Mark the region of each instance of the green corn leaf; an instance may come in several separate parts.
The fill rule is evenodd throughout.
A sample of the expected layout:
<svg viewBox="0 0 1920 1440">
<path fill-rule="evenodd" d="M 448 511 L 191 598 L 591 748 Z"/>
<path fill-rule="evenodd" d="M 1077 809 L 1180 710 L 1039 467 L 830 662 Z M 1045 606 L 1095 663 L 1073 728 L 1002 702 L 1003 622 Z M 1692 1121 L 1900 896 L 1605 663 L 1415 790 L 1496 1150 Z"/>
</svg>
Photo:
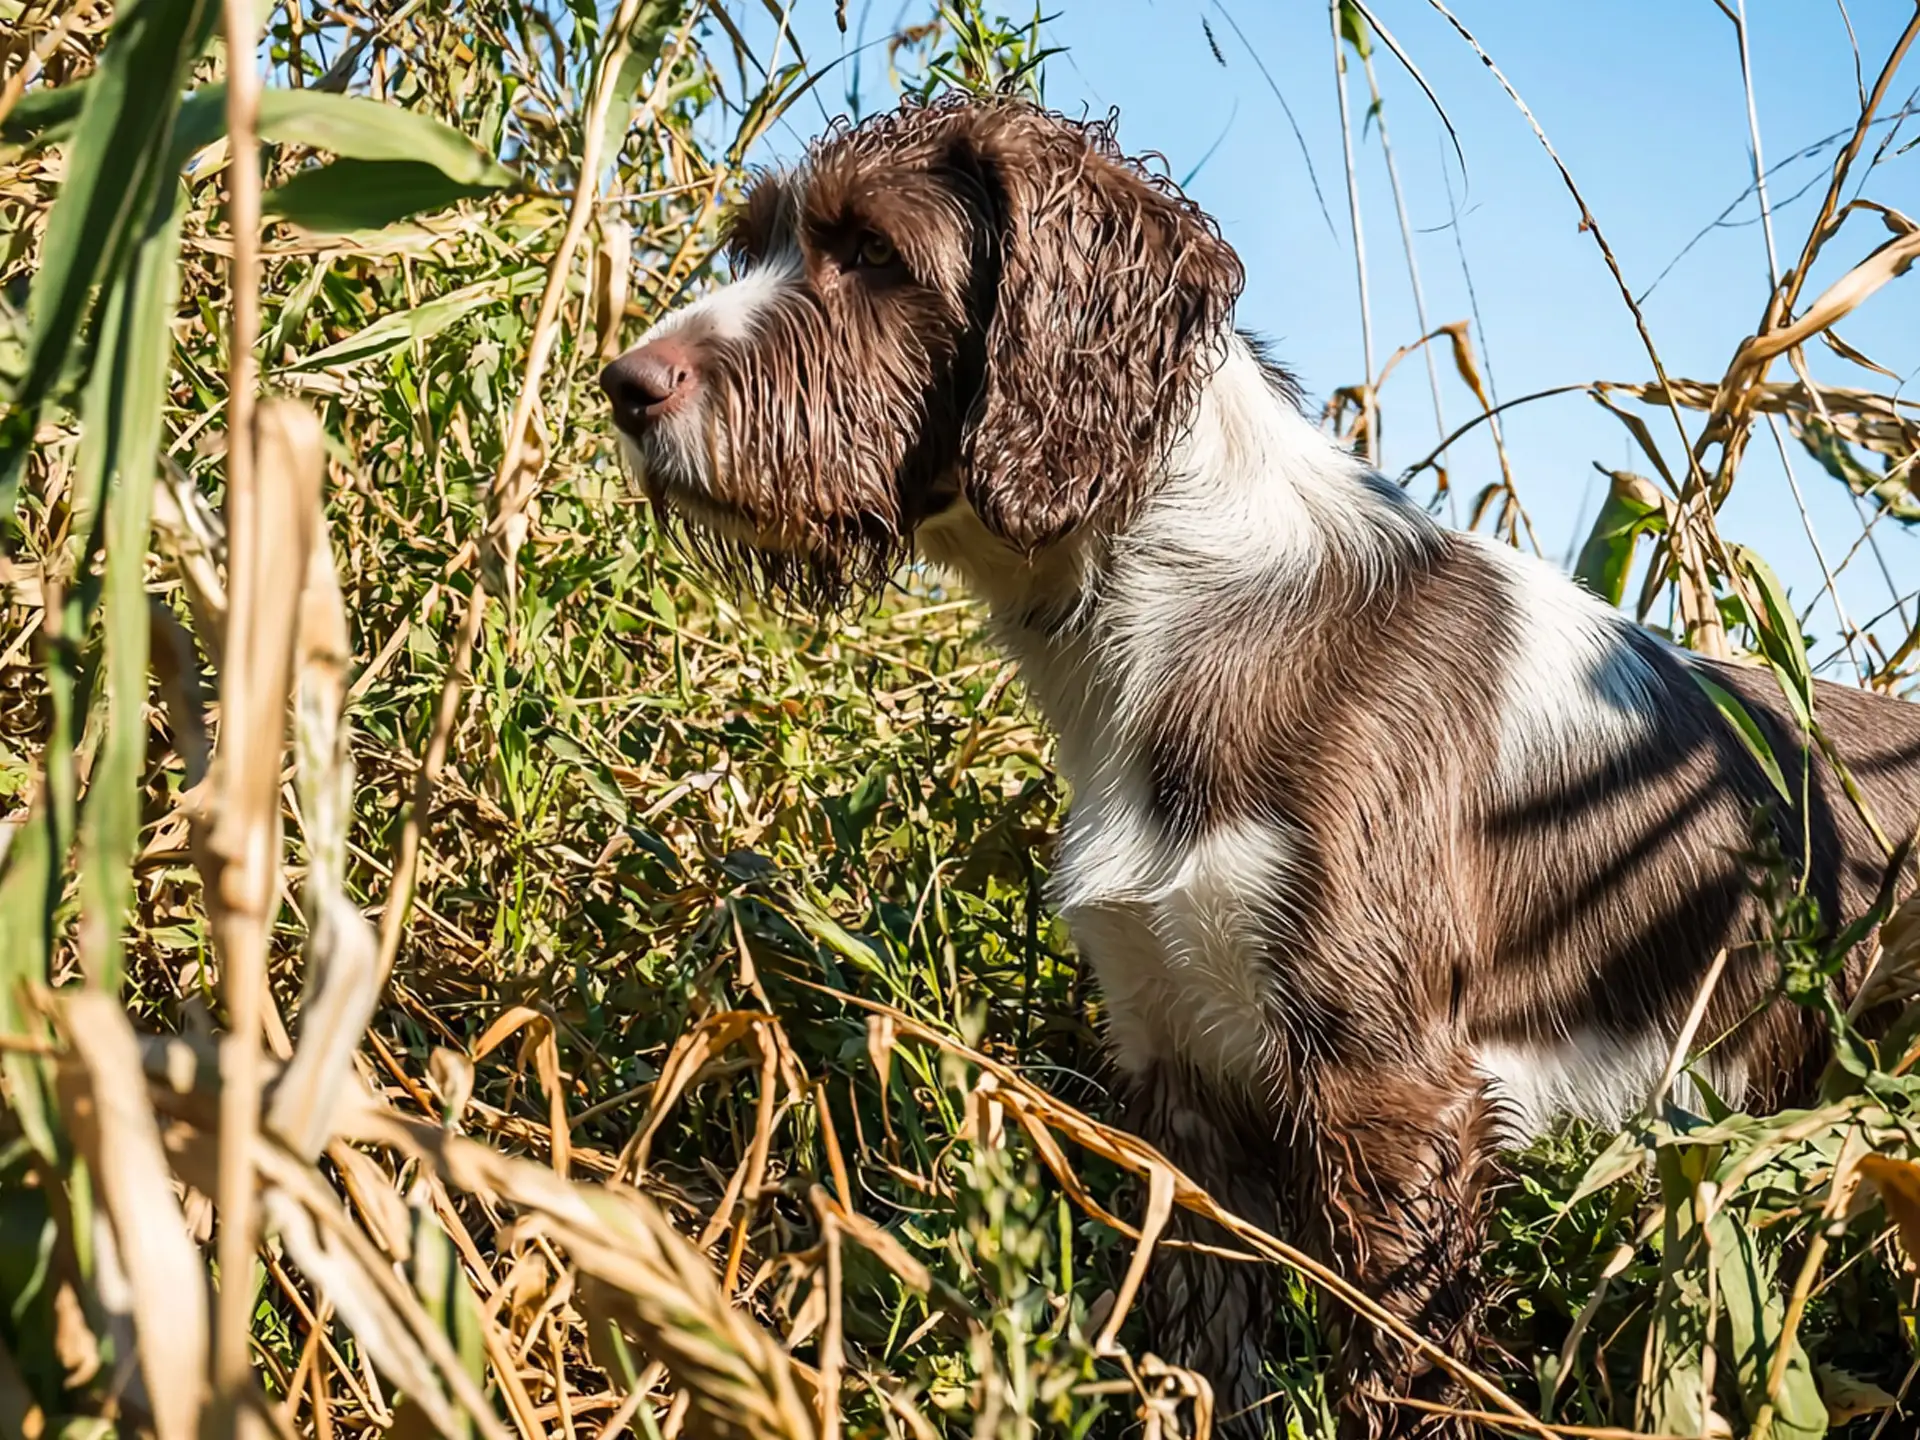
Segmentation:
<svg viewBox="0 0 1920 1440">
<path fill-rule="evenodd" d="M 307 273 L 284 299 L 271 327 L 263 337 L 260 348 L 263 356 L 276 357 L 297 338 L 315 301 L 334 267 L 334 259 L 330 256 L 317 256 Z"/>
<path fill-rule="evenodd" d="M 262 200 L 265 211 L 315 231 L 338 232 L 377 229 L 418 213 L 442 209 L 462 199 L 484 196 L 517 184 L 517 176 L 451 126 L 429 117 L 369 99 L 312 90 L 274 89 L 262 95 L 261 134 L 272 141 L 303 144 L 337 156 L 330 164 L 298 173 Z"/>
<path fill-rule="evenodd" d="M 1746 546 L 1732 546 L 1734 562 L 1752 583 L 1760 598 L 1761 615 L 1752 617 L 1762 651 L 1774 671 L 1803 731 L 1811 728 L 1813 713 L 1813 684 L 1811 666 L 1799 622 L 1779 580 L 1765 560 Z"/>
<path fill-rule="evenodd" d="M 259 127 L 263 138 L 279 143 L 297 143 L 353 160 L 403 162 L 431 166 L 452 182 L 487 189 L 505 188 L 517 182 L 514 172 L 483 151 L 457 129 L 431 117 L 368 98 L 308 89 L 272 89 L 262 93 Z"/>
<path fill-rule="evenodd" d="M 1773 1358 L 1782 1338 L 1785 1308 L 1772 1263 L 1747 1225 L 1723 1207 L 1706 1226 L 1720 1301 L 1721 1352 L 1732 1365 L 1748 1421 L 1756 1416 L 1766 1398 L 1767 1381 Z M 1828 1432 L 1828 1415 L 1805 1351 L 1796 1335 L 1789 1343 L 1787 1364 L 1777 1396 L 1771 1434 L 1781 1440 L 1815 1440 Z"/>
<path fill-rule="evenodd" d="M 1611 488 L 1578 559 L 1575 574 L 1592 591 L 1617 607 L 1623 600 L 1637 543 L 1642 536 L 1664 530 L 1666 521 L 1663 497 L 1651 480 L 1628 471 L 1610 471 L 1596 465 L 1610 478 Z"/>
<path fill-rule="evenodd" d="M 1793 796 L 1766 737 L 1741 701 L 1698 669 L 1690 669 L 1689 673 L 1721 714 L 1759 765 L 1772 785 L 1787 804 L 1793 804 Z"/>
<path fill-rule="evenodd" d="M 51 920 L 58 899 L 59 876 L 54 863 L 50 808 L 44 797 L 11 839 L 0 875 L 0 1031 L 0 1035 L 40 1040 L 48 1038 L 45 1023 L 28 1001 L 28 986 L 47 983 Z M 53 1131 L 51 1078 L 41 1057 L 9 1046 L 0 1050 L 0 1074 L 6 1078 L 7 1102 L 28 1141 L 41 1156 L 50 1159 L 58 1153 Z"/>
<path fill-rule="evenodd" d="M 227 129 L 226 102 L 227 87 L 223 81 L 200 87 L 184 98 L 174 123 L 169 150 L 169 166 L 177 172 L 201 149 L 223 138 Z"/>
<path fill-rule="evenodd" d="M 456 291 L 415 308 L 388 313 L 354 334 L 285 367 L 284 374 L 345 366 L 382 356 L 413 342 L 430 338 L 479 308 L 502 299 L 524 294 L 538 287 L 543 278 L 541 270 L 529 269 L 498 280 L 488 280 Z"/>
<path fill-rule="evenodd" d="M 42 87 L 25 92 L 0 124 L 0 143 L 37 149 L 63 141 L 71 134 L 85 99 L 89 82 L 84 78 L 53 88 Z"/>
<path fill-rule="evenodd" d="M 1590 1195 L 1605 1189 L 1641 1169 L 1645 1162 L 1645 1146 L 1635 1134 L 1624 1131 L 1615 1136 L 1604 1149 L 1588 1166 L 1565 1203 L 1568 1209 Z"/>
<path fill-rule="evenodd" d="M 80 330 L 91 292 L 115 267 L 147 215 L 164 167 L 186 69 L 206 44 L 219 9 L 213 0 L 134 0 L 120 9 L 102 59 L 88 84 L 67 151 L 65 175 L 48 223 L 30 299 L 32 322 L 27 374 L 20 391 L 20 409 L 31 410 L 47 397 Z"/>
<path fill-rule="evenodd" d="M 176 184 L 141 242 L 129 271 L 112 289 L 103 312 L 100 346 L 83 407 L 84 436 L 76 483 L 105 498 L 105 642 L 106 732 L 91 775 L 81 826 L 80 884 L 82 954 L 95 983 L 117 994 L 121 977 L 123 924 L 131 894 L 131 867 L 139 826 L 139 781 L 146 753 L 149 625 L 144 569 L 149 540 L 151 496 L 171 349 L 169 322 L 177 294 L 179 240 L 184 194 Z"/>
<path fill-rule="evenodd" d="M 1712 1146 L 1661 1147 L 1657 1152 L 1662 1217 L 1660 1280 L 1646 1340 L 1636 1413 L 1638 1428 L 1666 1435 L 1697 1435 L 1705 1433 L 1709 1406 L 1704 1365 L 1707 1336 L 1707 1301 L 1704 1276 L 1699 1267 L 1702 1234 L 1697 1209 L 1698 1183 L 1712 1156 Z"/>
<path fill-rule="evenodd" d="M 302 171 L 262 198 L 264 212 L 313 231 L 331 233 L 376 230 L 416 214 L 442 209 L 463 200 L 493 193 L 499 186 L 457 182 L 431 164 L 413 161 L 368 161 L 341 159 L 319 168 Z"/>
<path fill-rule="evenodd" d="M 262 92 L 258 128 L 263 140 L 310 147 L 336 156 L 330 163 L 302 171 L 263 198 L 264 210 L 313 230 L 333 232 L 376 229 L 408 216 L 512 187 L 519 177 L 455 128 L 429 116 L 366 98 L 315 90 L 274 88 Z M 226 133 L 226 86 L 218 83 L 202 87 L 187 98 L 174 127 L 170 153 L 175 168 Z"/>
</svg>

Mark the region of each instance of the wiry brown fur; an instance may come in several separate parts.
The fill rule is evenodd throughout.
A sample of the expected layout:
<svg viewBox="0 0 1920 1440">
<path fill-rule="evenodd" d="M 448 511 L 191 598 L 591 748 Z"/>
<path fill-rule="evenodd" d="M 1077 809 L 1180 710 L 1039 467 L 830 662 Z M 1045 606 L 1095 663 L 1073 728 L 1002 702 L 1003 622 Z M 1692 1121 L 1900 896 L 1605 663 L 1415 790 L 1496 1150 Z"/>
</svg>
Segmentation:
<svg viewBox="0 0 1920 1440">
<path fill-rule="evenodd" d="M 864 590 L 899 562 L 918 523 L 963 495 L 992 531 L 1022 551 L 1033 551 L 1090 522 L 1113 526 L 1158 472 L 1213 362 L 1243 278 L 1237 259 L 1207 217 L 1163 178 L 1119 151 L 1109 124 L 1074 122 L 1015 100 L 954 99 L 892 111 L 821 139 L 798 170 L 764 176 L 732 219 L 730 251 L 738 274 L 799 254 L 805 285 L 761 316 L 749 341 L 729 340 L 696 325 L 681 336 L 694 347 L 709 396 L 704 463 L 644 438 L 643 472 L 654 493 L 704 524 L 708 559 L 822 603 Z M 885 236 L 898 253 L 886 266 L 861 268 L 856 248 L 867 234 Z"/>
<path fill-rule="evenodd" d="M 1058 730 L 1076 798 L 1055 875 L 1092 875 L 1065 907 L 1083 954 L 1100 975 L 1133 1126 L 1238 1213 L 1308 1244 L 1452 1356 L 1473 1357 L 1483 1205 L 1501 1135 L 1523 1102 L 1500 1084 L 1546 1083 L 1566 1046 L 1665 1048 L 1719 951 L 1729 959 L 1701 1028 L 1738 1103 L 1763 1106 L 1804 1094 L 1827 1050 L 1813 1013 L 1779 1002 L 1760 848 L 1801 873 L 1829 934 L 1870 903 L 1884 861 L 1828 765 L 1816 758 L 1805 816 L 1790 812 L 1697 684 L 1703 674 L 1742 699 L 1789 776 L 1800 775 L 1803 743 L 1768 673 L 1688 658 L 1555 580 L 1517 580 L 1509 553 L 1443 531 L 1298 419 L 1290 384 L 1227 330 L 1243 274 L 1210 221 L 1163 179 L 1120 154 L 1108 125 L 1076 123 L 1015 101 L 948 100 L 834 131 L 795 170 L 763 178 L 734 221 L 733 254 L 751 324 L 707 298 L 678 313 L 607 373 L 631 456 L 662 509 L 717 565 L 753 585 L 831 605 L 882 579 L 918 538 L 960 567 L 995 607 L 998 628 Z M 1143 1297 L 1154 1348 L 1209 1374 L 1233 1434 L 1256 1434 L 1274 1271 L 1170 1246 Z M 1889 833 L 1908 834 L 1920 813 L 1920 709 L 1822 684 L 1819 715 Z M 1373 1326 L 1344 1322 L 1336 1387 L 1344 1436 L 1414 1435 L 1430 1421 L 1386 1396 L 1447 1394 L 1445 1376 Z M 1596 646 L 1594 675 L 1566 668 L 1553 642 Z M 1837 985 L 1851 995 L 1864 957 L 1852 955 Z M 1540 731 L 1507 753 L 1515 717 Z M 685 397 L 658 378 L 692 373 Z"/>
<path fill-rule="evenodd" d="M 1449 536 L 1408 552 L 1388 584 L 1371 589 L 1330 574 L 1301 622 L 1270 631 L 1223 610 L 1217 637 L 1195 639 L 1151 723 L 1153 792 L 1170 828 L 1196 835 L 1254 814 L 1296 838 L 1306 882 L 1268 900 L 1268 932 L 1286 937 L 1269 1025 L 1291 1041 L 1255 1102 L 1226 1104 L 1206 1080 L 1163 1065 L 1134 1077 L 1133 1125 L 1248 1218 L 1276 1217 L 1415 1328 L 1465 1360 L 1475 1353 L 1478 1251 L 1501 1114 L 1469 1059 L 1479 1044 L 1540 1044 L 1585 1029 L 1626 1037 L 1672 1032 L 1720 948 L 1732 951 L 1699 1032 L 1748 1077 L 1734 1099 L 1760 1110 L 1806 1097 L 1828 1051 L 1818 1014 L 1780 1000 L 1760 845 L 1775 846 L 1788 874 L 1806 873 L 1827 936 L 1870 906 L 1885 875 L 1881 852 L 1828 764 L 1815 756 L 1804 827 L 1679 662 L 1650 640 L 1643 651 L 1665 683 L 1663 725 L 1642 749 L 1602 762 L 1567 756 L 1565 776 L 1516 801 L 1489 780 L 1500 703 L 1485 677 L 1530 618 L 1503 608 L 1481 555 Z M 1228 1414 L 1259 1399 L 1259 1323 L 1276 1299 L 1263 1271 L 1189 1255 L 1169 1255 L 1145 1301 L 1157 1335 L 1217 1378 Z M 1821 681 L 1817 708 L 1883 825 L 1904 836 L 1920 817 L 1920 709 Z M 1421 1417 L 1370 1402 L 1368 1394 L 1449 1396 L 1447 1378 L 1373 1327 L 1347 1322 L 1340 1346 L 1344 1435 L 1414 1434 Z M 1800 775 L 1806 749 L 1770 672 L 1695 661 L 1753 715 L 1787 775 Z M 1864 945 L 1847 958 L 1836 988 L 1850 998 L 1868 957 Z"/>
</svg>

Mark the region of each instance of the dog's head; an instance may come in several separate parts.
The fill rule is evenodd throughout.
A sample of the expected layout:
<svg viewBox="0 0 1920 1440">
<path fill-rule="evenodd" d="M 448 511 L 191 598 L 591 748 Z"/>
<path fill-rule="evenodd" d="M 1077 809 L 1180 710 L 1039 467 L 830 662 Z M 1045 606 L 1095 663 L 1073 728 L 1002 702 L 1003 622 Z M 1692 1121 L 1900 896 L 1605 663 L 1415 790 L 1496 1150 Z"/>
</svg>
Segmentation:
<svg viewBox="0 0 1920 1440">
<path fill-rule="evenodd" d="M 903 108 L 828 135 L 797 168 L 761 177 L 731 221 L 732 282 L 669 315 L 601 375 L 627 458 L 655 501 L 717 559 L 746 567 L 773 587 L 833 598 L 886 575 L 924 521 L 959 503 L 971 507 L 987 533 L 1027 556 L 1087 526 L 1125 514 L 1190 419 L 1199 388 L 1219 353 L 1243 276 L 1238 260 L 1206 216 L 1170 183 L 1118 152 L 1109 124 L 1077 123 L 1019 101 L 952 100 Z"/>
</svg>

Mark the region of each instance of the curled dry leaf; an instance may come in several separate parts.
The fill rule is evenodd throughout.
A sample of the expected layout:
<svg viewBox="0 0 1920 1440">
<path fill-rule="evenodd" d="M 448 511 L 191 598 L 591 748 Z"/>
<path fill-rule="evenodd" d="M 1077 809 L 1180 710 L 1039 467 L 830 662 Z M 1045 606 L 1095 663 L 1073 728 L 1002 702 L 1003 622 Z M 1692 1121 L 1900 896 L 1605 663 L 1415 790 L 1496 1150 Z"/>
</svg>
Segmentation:
<svg viewBox="0 0 1920 1440">
<path fill-rule="evenodd" d="M 1875 250 L 1822 293 L 1796 322 L 1749 338 L 1739 349 L 1722 389 L 1730 389 L 1751 379 L 1761 364 L 1810 339 L 1852 312 L 1877 290 L 1906 271 L 1920 255 L 1920 230 L 1904 230 Z"/>
<path fill-rule="evenodd" d="M 559 1065 L 556 1025 L 552 1013 L 543 1007 L 514 1005 L 492 1022 L 474 1047 L 473 1061 L 483 1058 L 518 1030 L 528 1029 L 528 1037 L 522 1051 L 523 1066 L 527 1046 L 531 1046 L 537 1072 L 548 1101 L 551 1160 L 555 1173 L 565 1177 L 570 1169 L 570 1129 L 566 1113 L 564 1084 Z M 470 1094 L 471 1079 L 469 1070 L 468 1089 Z"/>
<path fill-rule="evenodd" d="M 1910 1266 L 1920 1267 L 1920 1164 L 1877 1154 L 1863 1156 L 1858 1165 L 1861 1175 L 1878 1190 L 1889 1216 L 1893 1219 Z"/>
<path fill-rule="evenodd" d="M 600 235 L 594 258 L 593 273 L 594 318 L 598 352 L 603 359 L 612 359 L 621 350 L 621 324 L 625 316 L 632 263 L 632 228 L 623 221 L 603 215 L 599 225 Z"/>
<path fill-rule="evenodd" d="M 230 536 L 229 610 L 222 681 L 222 727 L 216 759 L 217 793 L 204 839 L 209 897 L 217 931 L 247 932 L 246 953 L 257 954 L 277 885 L 280 823 L 279 776 L 285 743 L 287 698 L 293 676 L 294 642 L 324 471 L 324 450 L 320 423 L 308 407 L 284 399 L 261 405 L 256 422 L 257 467 L 262 479 L 244 522 L 250 534 Z M 245 963 L 226 945 L 221 946 L 226 964 Z"/>
<path fill-rule="evenodd" d="M 723 1011 L 707 1017 L 676 1039 L 653 1085 L 646 1122 L 623 1153 L 615 1176 L 631 1175 L 636 1183 L 645 1172 L 652 1141 L 682 1093 L 714 1055 L 750 1035 L 765 1044 L 784 1045 L 774 1026 L 772 1036 L 760 1025 L 767 1017 L 750 1011 Z M 799 1088 L 798 1072 L 790 1055 L 782 1053 L 780 1069 L 796 1092 Z"/>
<path fill-rule="evenodd" d="M 140 1044 L 118 1000 L 99 991 L 76 989 L 62 995 L 61 1016 L 73 1059 L 61 1067 L 60 1088 L 70 1132 L 89 1162 L 127 1278 L 139 1356 L 158 1440 L 195 1440 L 205 1399 L 209 1332 L 205 1266 L 187 1231 L 148 1094 Z"/>
<path fill-rule="evenodd" d="M 267 1124 L 300 1156 L 317 1157 L 331 1130 L 331 1115 L 342 1088 L 357 1083 L 351 1059 L 373 1014 L 380 988 L 377 937 L 346 889 L 346 863 L 354 784 L 346 718 L 347 672 L 351 648 L 345 610 L 316 491 L 305 580 L 299 604 L 295 690 L 296 771 L 308 859 L 304 907 L 310 922 L 298 1047 L 274 1094 Z"/>
</svg>

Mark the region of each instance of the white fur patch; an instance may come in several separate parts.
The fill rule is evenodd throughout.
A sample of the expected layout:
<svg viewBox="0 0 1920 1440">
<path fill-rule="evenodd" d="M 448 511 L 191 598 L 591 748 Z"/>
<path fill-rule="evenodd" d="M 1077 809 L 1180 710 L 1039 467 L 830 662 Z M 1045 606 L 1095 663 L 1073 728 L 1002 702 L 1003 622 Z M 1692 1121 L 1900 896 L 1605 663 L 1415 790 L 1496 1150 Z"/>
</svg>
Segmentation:
<svg viewBox="0 0 1920 1440">
<path fill-rule="evenodd" d="M 1659 682 L 1643 655 L 1633 647 L 1627 621 L 1548 562 L 1493 541 L 1468 537 L 1504 576 L 1518 628 L 1503 680 L 1497 778 L 1509 793 L 1529 794 L 1590 775 L 1596 767 L 1644 742 L 1658 723 Z"/>
<path fill-rule="evenodd" d="M 1288 937 L 1273 932 L 1278 902 L 1294 883 L 1295 844 L 1273 824 L 1244 820 L 1183 847 L 1168 837 L 1151 808 L 1143 721 L 1195 644 L 1217 643 L 1222 615 L 1243 609 L 1248 627 L 1284 626 L 1288 609 L 1310 600 L 1319 566 L 1335 560 L 1344 574 L 1385 578 L 1397 557 L 1432 533 L 1432 521 L 1369 476 L 1360 462 L 1313 427 L 1273 388 L 1248 347 L 1235 335 L 1164 480 L 1106 555 L 1090 625 L 1049 634 L 1018 623 L 1036 608 L 1066 615 L 1089 599 L 1096 570 L 1084 548 L 1069 547 L 1034 564 L 1011 554 L 964 512 L 933 524 L 929 552 L 958 569 L 992 603 L 1006 643 L 1059 739 L 1058 761 L 1075 794 L 1054 879 L 1054 898 L 1101 983 L 1117 1058 L 1130 1070 L 1177 1056 L 1231 1083 L 1258 1088 L 1271 1079 L 1281 1051 Z"/>
<path fill-rule="evenodd" d="M 1561 1041 L 1532 1045 L 1486 1044 L 1477 1047 L 1476 1066 L 1489 1083 L 1491 1097 L 1500 1105 L 1510 1140 L 1523 1141 L 1541 1133 L 1562 1117 L 1578 1117 L 1607 1128 L 1616 1127 L 1646 1103 L 1669 1057 L 1669 1044 L 1652 1032 L 1627 1039 L 1584 1029 Z"/>
<path fill-rule="evenodd" d="M 1205 1073 L 1255 1089 L 1271 1078 L 1280 1057 L 1274 1019 L 1283 998 L 1275 989 L 1285 972 L 1275 967 L 1285 938 L 1272 932 L 1267 906 L 1283 889 L 1292 851 L 1282 831 L 1248 821 L 1213 832 L 1175 856 L 1143 813 L 1131 825 L 1094 822 L 1065 846 L 1063 911 L 1095 970 L 1109 1011 L 1109 1034 L 1124 1068 L 1139 1069 L 1156 1059 L 1179 1055 Z M 1173 867 L 1145 894 L 1134 886 L 1103 895 L 1081 887 L 1096 876 L 1164 870 L 1170 860 Z"/>
<path fill-rule="evenodd" d="M 1482 1044 L 1476 1048 L 1476 1067 L 1489 1083 L 1490 1095 L 1502 1108 L 1506 1141 L 1517 1145 L 1539 1135 L 1563 1118 L 1579 1118 L 1609 1129 L 1620 1125 L 1640 1111 L 1651 1096 L 1671 1056 L 1673 1038 L 1655 1030 L 1625 1037 L 1585 1028 L 1561 1040 L 1526 1045 Z M 1741 1069 L 1707 1062 L 1704 1077 L 1724 1099 L 1737 1103 L 1746 1085 Z M 1682 1071 L 1669 1094 L 1675 1103 L 1696 1112 L 1703 1102 L 1692 1076 Z"/>
<path fill-rule="evenodd" d="M 797 249 L 783 249 L 768 257 L 749 272 L 668 313 L 641 338 L 640 344 L 682 333 L 703 334 L 735 344 L 750 338 L 760 319 L 778 304 L 785 293 L 797 290 L 804 279 L 804 262 Z"/>
<path fill-rule="evenodd" d="M 1311 597 L 1314 580 L 1329 563 L 1368 586 L 1385 580 L 1396 561 L 1436 532 L 1434 523 L 1391 486 L 1382 486 L 1359 459 L 1317 429 L 1278 394 L 1245 342 L 1235 334 L 1219 369 L 1202 392 L 1195 421 L 1171 459 L 1169 477 L 1114 545 L 1111 576 L 1102 596 L 1102 662 L 1124 669 L 1129 679 L 1119 701 L 1130 713 L 1147 707 L 1165 686 L 1168 670 L 1188 658 L 1200 636 L 1217 637 L 1223 612 L 1244 608 L 1249 626 L 1283 627 L 1286 612 Z"/>
</svg>

